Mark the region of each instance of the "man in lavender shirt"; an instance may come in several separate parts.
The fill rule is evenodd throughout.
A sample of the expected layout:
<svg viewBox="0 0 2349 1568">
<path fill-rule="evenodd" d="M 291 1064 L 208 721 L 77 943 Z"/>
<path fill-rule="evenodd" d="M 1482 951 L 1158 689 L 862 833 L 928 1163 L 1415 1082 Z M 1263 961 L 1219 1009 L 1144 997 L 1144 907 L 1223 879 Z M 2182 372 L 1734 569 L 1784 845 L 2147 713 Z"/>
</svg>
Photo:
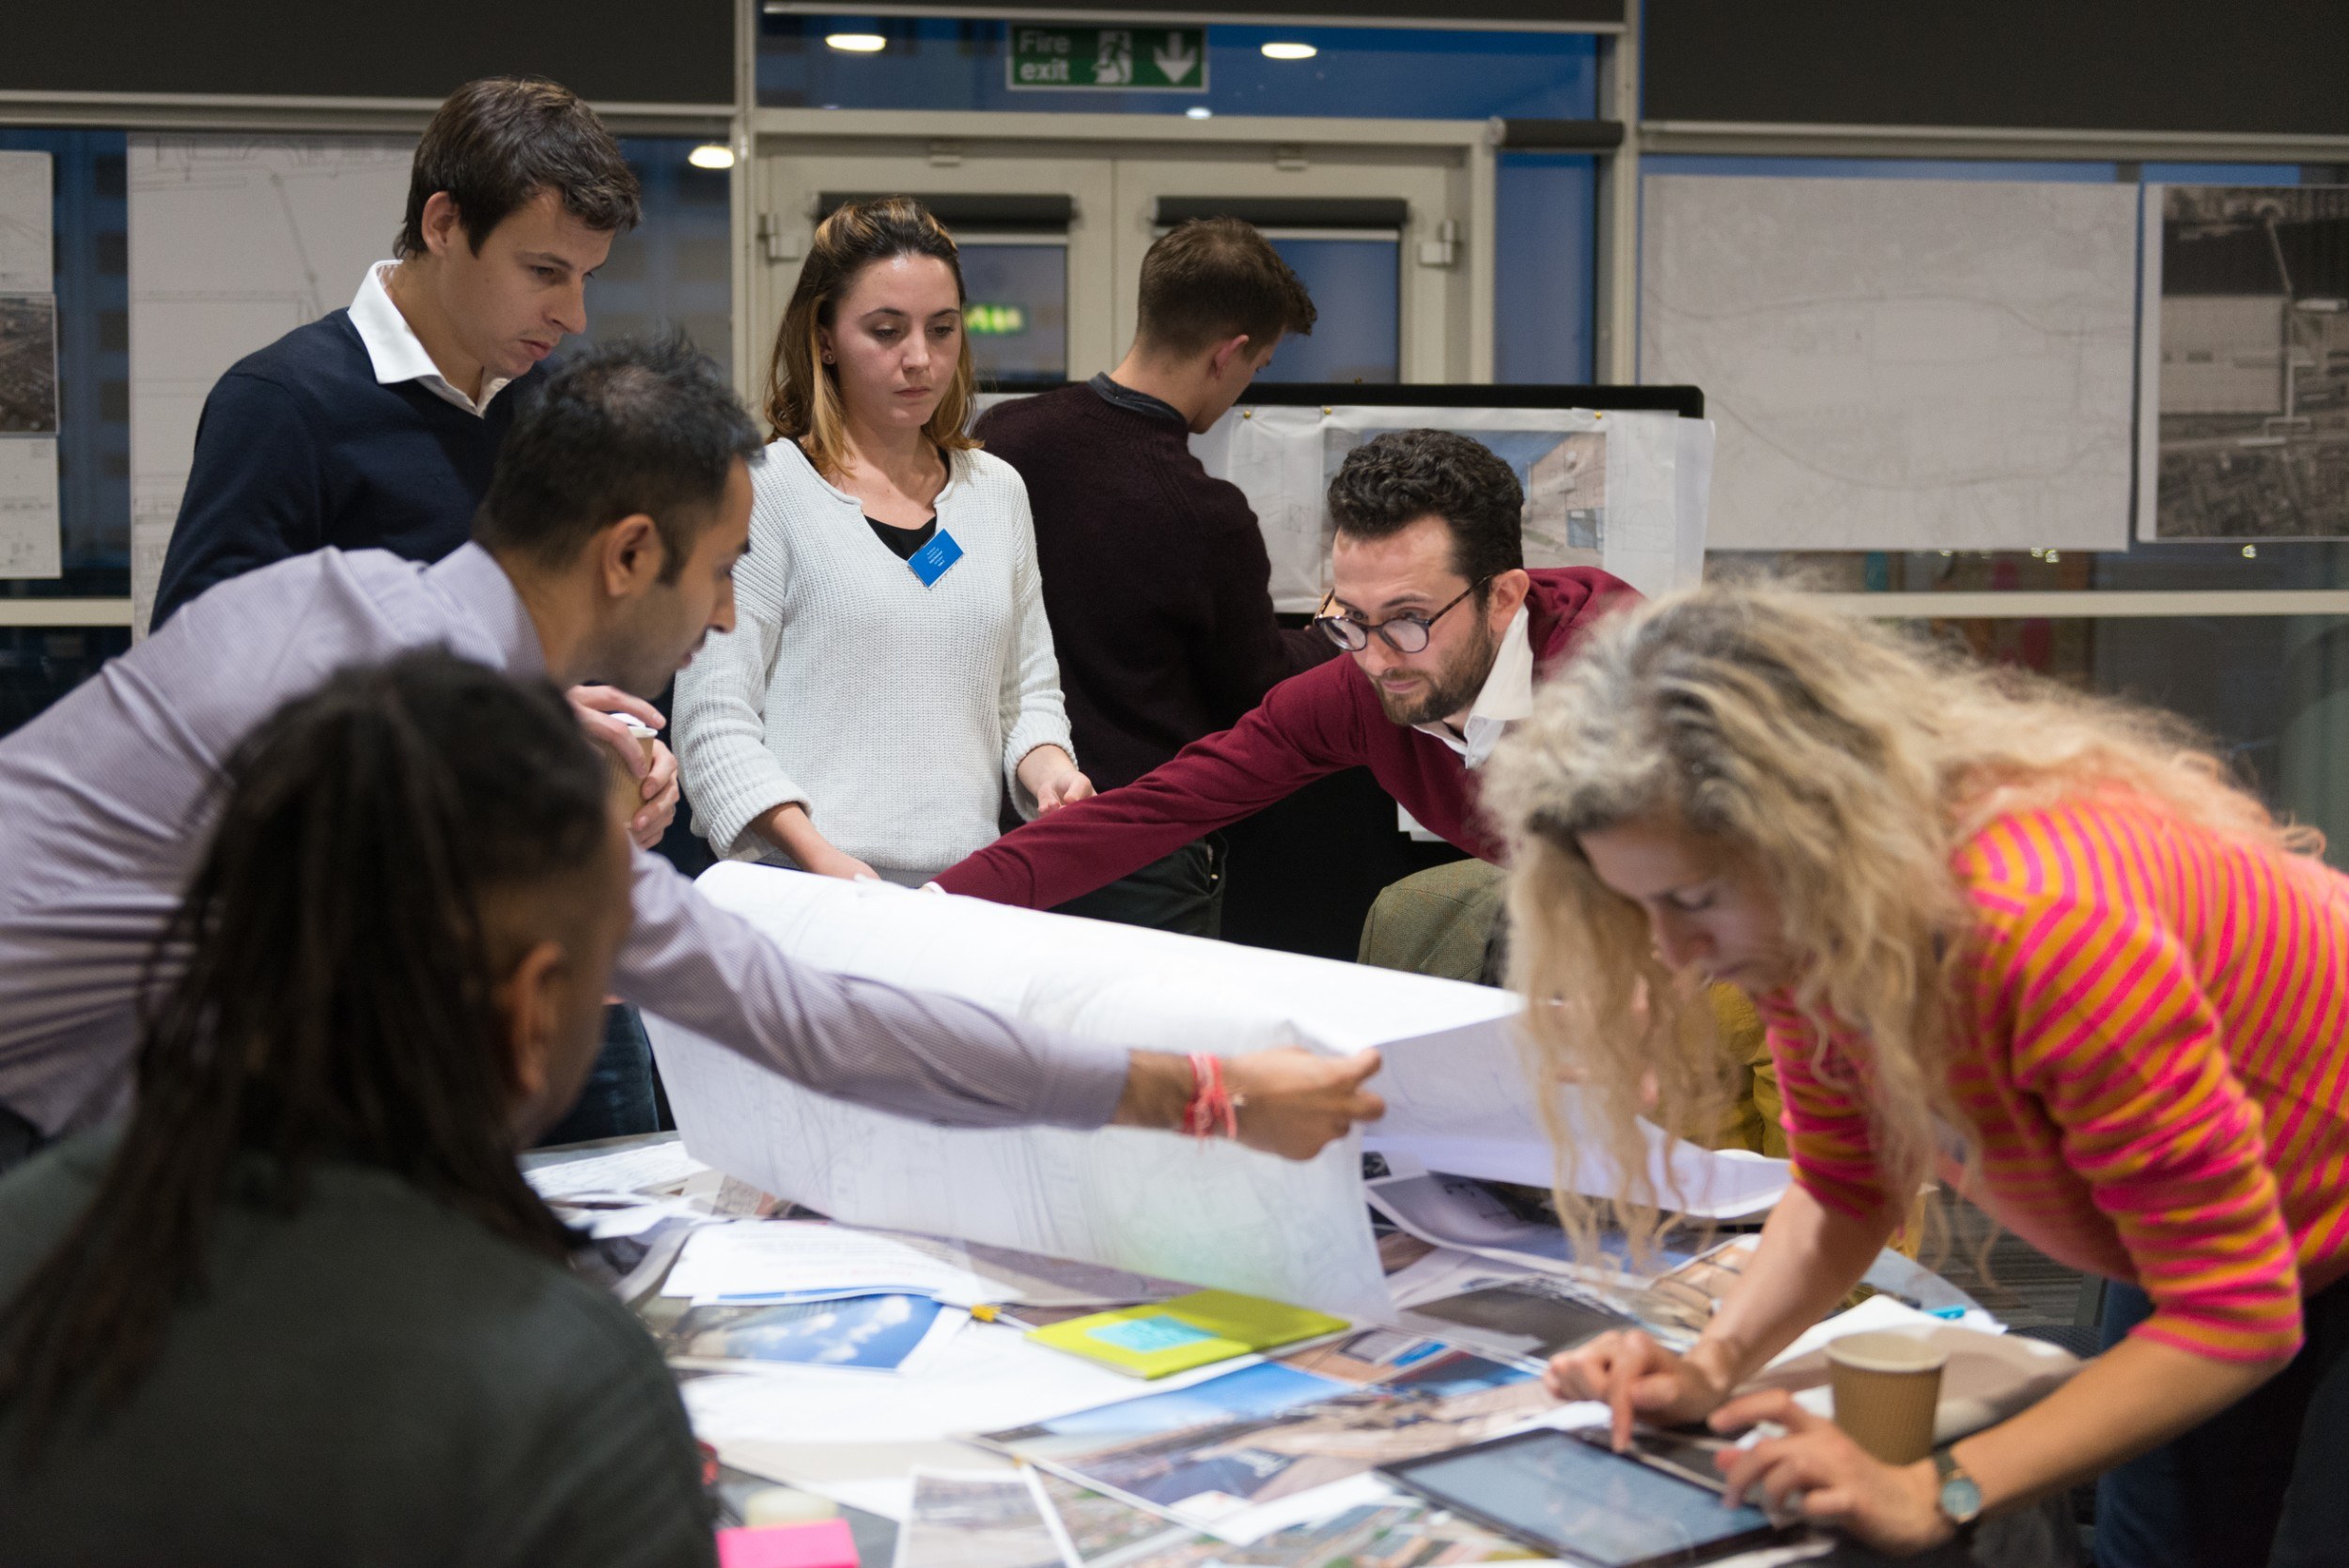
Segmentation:
<svg viewBox="0 0 2349 1568">
<path fill-rule="evenodd" d="M 732 565 L 748 546 L 751 459 L 761 442 L 737 400 L 689 348 L 674 343 L 593 351 L 559 372 L 509 432 L 471 543 L 430 567 L 375 551 L 319 550 L 239 577 L 194 599 L 165 629 L 0 743 L 0 1158 L 113 1116 L 126 1104 L 148 965 L 167 975 L 177 959 L 154 946 L 198 857 L 222 763 L 249 728 L 341 667 L 434 644 L 519 676 L 656 691 L 710 633 L 733 627 Z M 1116 1049 L 1050 1033 L 962 1002 L 801 969 L 744 923 L 708 905 L 663 860 L 638 849 L 632 877 L 633 925 L 614 981 L 625 998 L 817 1091 L 941 1125 L 1177 1126 L 1193 1092 L 1192 1067 L 1181 1055 Z M 1296 1049 L 1258 1053 L 1225 1065 L 1244 1143 L 1302 1158 L 1382 1108 L 1362 1087 L 1376 1054 L 1332 1063 Z"/>
</svg>

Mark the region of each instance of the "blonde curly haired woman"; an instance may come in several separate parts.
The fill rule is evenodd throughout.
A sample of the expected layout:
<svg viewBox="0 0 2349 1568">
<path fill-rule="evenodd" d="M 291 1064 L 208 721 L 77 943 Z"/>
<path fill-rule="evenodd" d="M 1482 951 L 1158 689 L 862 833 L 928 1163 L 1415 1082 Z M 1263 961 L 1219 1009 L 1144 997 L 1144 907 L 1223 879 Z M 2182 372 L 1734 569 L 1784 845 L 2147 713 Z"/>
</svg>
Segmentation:
<svg viewBox="0 0 2349 1568">
<path fill-rule="evenodd" d="M 1797 1184 L 1769 1219 L 1746 1279 L 1685 1358 L 1636 1333 L 1609 1336 L 1552 1363 L 1554 1392 L 1611 1403 L 1619 1442 L 1639 1417 L 1788 1429 L 1727 1462 L 1732 1483 L 1896 1553 L 1928 1548 L 1998 1512 L 2101 1474 L 2097 1559 L 2108 1565 L 2339 1562 L 2349 1546 L 2349 879 L 2317 861 L 2318 835 L 2280 825 L 2170 720 L 1973 665 L 1780 591 L 1711 587 L 1626 612 L 1599 628 L 1489 763 L 1485 799 L 1511 839 L 1516 985 L 1557 1003 L 1534 1010 L 1538 1050 L 1600 1097 L 1627 1172 L 1641 1169 L 1634 1118 L 1648 1077 L 1663 1117 L 1715 1092 L 1702 978 L 1732 981 L 1756 998 L 1781 1080 Z M 1844 1296 L 1896 1226 L 1920 1181 L 1936 1168 L 2049 1256 L 2117 1281 L 2106 1351 L 2039 1405 L 1908 1467 L 1881 1464 L 1777 1392 L 1732 1398 L 1741 1381 Z M 1639 1224 L 1660 1194 L 1627 1189 L 1607 1204 L 1563 1203 L 1581 1234 L 1606 1210 Z"/>
</svg>

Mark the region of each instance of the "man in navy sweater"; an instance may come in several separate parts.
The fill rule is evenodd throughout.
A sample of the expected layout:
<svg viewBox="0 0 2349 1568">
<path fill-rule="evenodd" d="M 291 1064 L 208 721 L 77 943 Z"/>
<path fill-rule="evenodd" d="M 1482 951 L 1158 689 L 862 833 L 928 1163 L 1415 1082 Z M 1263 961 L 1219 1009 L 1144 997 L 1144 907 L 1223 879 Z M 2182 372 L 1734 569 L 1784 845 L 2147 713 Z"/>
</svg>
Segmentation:
<svg viewBox="0 0 2349 1568">
<path fill-rule="evenodd" d="M 1152 245 L 1142 262 L 1137 338 L 1116 369 L 1084 383 L 995 407 L 974 431 L 1021 475 L 1030 495 L 1041 582 L 1077 753 L 1100 790 L 1139 781 L 1195 739 L 1229 728 L 1278 682 L 1335 656 L 1337 647 L 1312 629 L 1282 629 L 1268 595 L 1269 563 L 1257 519 L 1238 488 L 1207 474 L 1187 445 L 1231 410 L 1286 334 L 1310 334 L 1317 314 L 1303 285 L 1255 228 L 1229 217 L 1184 223 Z M 1117 881 L 1062 907 L 1064 912 L 1195 935 L 1218 935 L 1222 888 L 1216 838 L 1186 844 Z"/>
<path fill-rule="evenodd" d="M 164 560 L 152 622 L 157 629 L 183 605 L 222 581 L 321 547 L 389 550 L 409 559 L 433 563 L 465 543 L 519 401 L 546 378 L 542 366 L 563 336 L 585 330 L 584 281 L 640 214 L 638 182 L 601 120 L 569 90 L 541 79 L 490 78 L 463 85 L 440 107 L 419 144 L 395 259 L 371 266 L 350 305 L 297 329 L 231 366 L 206 399 L 184 497 Z M 614 1008 L 606 1055 L 572 1118 L 555 1130 L 554 1141 L 650 1128 L 653 1101 L 647 1046 L 633 1014 Z M 664 722 L 650 705 L 610 687 L 582 687 L 571 693 L 583 720 L 638 774 L 640 805 L 630 826 L 639 843 L 655 843 L 675 814 L 676 762 L 663 747 L 648 764 L 615 711 L 658 727 Z"/>
<path fill-rule="evenodd" d="M 464 543 L 518 399 L 544 378 L 537 368 L 564 336 L 585 330 L 584 281 L 639 213 L 637 182 L 609 133 L 587 106 L 553 83 L 494 78 L 463 86 L 440 108 L 419 146 L 396 259 L 371 267 L 351 305 L 298 329 L 231 366 L 206 399 L 190 477 L 163 569 L 154 624 L 217 582 L 318 547 L 389 549 L 415 560 L 435 561 Z"/>
</svg>

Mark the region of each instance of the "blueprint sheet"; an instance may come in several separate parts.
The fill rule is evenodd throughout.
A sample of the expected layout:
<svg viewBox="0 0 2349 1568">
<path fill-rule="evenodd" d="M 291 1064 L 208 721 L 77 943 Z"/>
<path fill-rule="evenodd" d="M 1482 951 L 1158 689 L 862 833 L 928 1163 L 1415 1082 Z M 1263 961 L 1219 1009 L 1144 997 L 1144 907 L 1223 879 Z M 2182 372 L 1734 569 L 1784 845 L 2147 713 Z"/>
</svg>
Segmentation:
<svg viewBox="0 0 2349 1568">
<path fill-rule="evenodd" d="M 2139 189 L 2133 184 L 1919 179 L 1766 178 L 1651 174 L 1643 181 L 1640 380 L 1703 387 L 1719 441 L 1708 544 L 1717 551 L 2122 549 L 2127 545 L 2135 383 Z"/>
<path fill-rule="evenodd" d="M 1240 1055 L 1291 1042 L 1336 1055 L 1379 1047 L 1390 1064 L 1374 1083 L 1391 1106 L 1377 1138 L 1441 1168 L 1547 1183 L 1549 1165 L 1513 1030 L 1517 999 L 1487 987 L 944 896 L 729 862 L 705 874 L 698 887 L 810 966 L 947 994 L 1054 1028 L 1132 1048 Z M 947 1235 L 1250 1293 L 1358 1317 L 1383 1317 L 1391 1307 L 1361 1196 L 1358 1140 L 1341 1140 L 1312 1162 L 1292 1162 L 1226 1143 L 1128 1128 L 942 1129 L 817 1095 L 715 1044 L 648 1015 L 647 1023 L 683 1139 L 693 1154 L 729 1174 L 850 1223 Z M 1733 1208 L 1751 1198 L 1748 1183 L 1713 1177 L 1714 1157 L 1657 1135 L 1659 1155 L 1688 1166 L 1683 1188 Z"/>
<path fill-rule="evenodd" d="M 1290 1300 L 1355 1317 L 1383 1313 L 1388 1298 L 1360 1189 L 1358 1143 L 1347 1138 L 1301 1164 L 1236 1146 L 1129 1128 L 983 1130 L 938 1128 L 813 1094 L 718 1046 L 648 1017 L 664 1079 L 687 1146 L 721 1170 L 848 1222 L 944 1234 Z M 817 968 L 918 986 L 1082 1035 L 1135 1048 L 1238 1055 L 1294 1042 L 1337 1055 L 1514 1015 L 1513 999 L 1486 988 L 940 895 L 727 862 L 700 878 L 704 895 L 751 920 L 795 957 Z"/>
</svg>

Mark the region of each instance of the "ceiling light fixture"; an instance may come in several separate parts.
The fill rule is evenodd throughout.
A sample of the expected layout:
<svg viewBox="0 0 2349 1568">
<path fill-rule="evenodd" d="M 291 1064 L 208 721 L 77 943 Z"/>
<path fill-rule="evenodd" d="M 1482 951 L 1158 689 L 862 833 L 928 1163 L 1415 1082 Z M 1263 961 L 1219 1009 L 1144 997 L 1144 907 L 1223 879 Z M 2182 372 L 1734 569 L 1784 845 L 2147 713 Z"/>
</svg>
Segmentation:
<svg viewBox="0 0 2349 1568">
<path fill-rule="evenodd" d="M 1291 61 L 1310 59 L 1318 54 L 1317 47 L 1309 43 L 1294 41 L 1269 41 L 1260 46 L 1263 56 L 1275 60 Z"/>
<path fill-rule="evenodd" d="M 1187 108 L 1184 112 L 1187 117 L 1196 120 L 1203 120 L 1212 117 L 1213 112 L 1210 107 L 1204 105 L 1194 105 Z"/>
<path fill-rule="evenodd" d="M 862 32 L 838 32 L 827 35 L 825 40 L 828 46 L 836 51 L 858 54 L 869 54 L 880 52 L 886 47 L 886 39 L 879 33 Z"/>
<path fill-rule="evenodd" d="M 722 143 L 706 143 L 693 147 L 688 154 L 688 163 L 694 167 L 708 170 L 724 170 L 732 168 L 736 162 L 736 155 L 731 147 Z"/>
</svg>

